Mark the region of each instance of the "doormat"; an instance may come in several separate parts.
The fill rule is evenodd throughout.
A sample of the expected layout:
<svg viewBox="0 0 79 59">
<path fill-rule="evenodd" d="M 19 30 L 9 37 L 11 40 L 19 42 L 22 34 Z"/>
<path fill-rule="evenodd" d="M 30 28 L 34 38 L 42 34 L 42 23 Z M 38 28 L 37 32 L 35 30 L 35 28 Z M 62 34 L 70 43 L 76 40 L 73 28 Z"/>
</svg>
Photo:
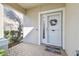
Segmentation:
<svg viewBox="0 0 79 59">
<path fill-rule="evenodd" d="M 62 54 L 61 51 L 62 53 L 62 48 L 58 46 L 48 45 L 47 45 L 45 50 L 51 52 L 55 53 Z"/>
</svg>

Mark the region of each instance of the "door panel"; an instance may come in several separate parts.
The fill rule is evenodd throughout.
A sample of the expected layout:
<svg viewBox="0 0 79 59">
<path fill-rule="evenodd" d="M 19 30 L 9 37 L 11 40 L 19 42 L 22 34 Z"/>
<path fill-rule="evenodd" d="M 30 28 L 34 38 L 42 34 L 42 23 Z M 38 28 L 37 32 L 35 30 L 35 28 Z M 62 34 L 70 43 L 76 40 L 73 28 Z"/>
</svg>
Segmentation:
<svg viewBox="0 0 79 59">
<path fill-rule="evenodd" d="M 49 14 L 47 17 L 47 26 L 48 28 L 47 35 L 48 39 L 47 37 L 47 43 L 49 43 L 53 45 L 60 46 L 61 46 L 61 13 L 56 13 L 55 15 L 55 13 L 51 15 Z"/>
</svg>

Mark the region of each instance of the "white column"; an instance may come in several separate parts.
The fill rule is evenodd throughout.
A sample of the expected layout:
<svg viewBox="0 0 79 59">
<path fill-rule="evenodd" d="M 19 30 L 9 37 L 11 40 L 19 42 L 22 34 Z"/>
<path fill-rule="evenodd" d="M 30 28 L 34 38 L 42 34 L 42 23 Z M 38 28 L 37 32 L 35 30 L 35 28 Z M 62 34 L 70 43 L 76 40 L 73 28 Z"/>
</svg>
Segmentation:
<svg viewBox="0 0 79 59">
<path fill-rule="evenodd" d="M 3 6 L 4 5 L 0 4 L 0 38 L 3 38 L 4 36 L 4 28 L 3 17 L 3 13 L 4 15 L 3 10 Z"/>
</svg>

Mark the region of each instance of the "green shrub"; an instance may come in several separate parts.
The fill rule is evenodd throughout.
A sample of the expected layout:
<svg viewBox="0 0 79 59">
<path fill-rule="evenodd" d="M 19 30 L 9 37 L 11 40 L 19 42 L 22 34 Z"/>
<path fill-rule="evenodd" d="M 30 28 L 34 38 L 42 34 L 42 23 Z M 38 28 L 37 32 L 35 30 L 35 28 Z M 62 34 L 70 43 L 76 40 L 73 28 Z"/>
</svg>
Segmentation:
<svg viewBox="0 0 79 59">
<path fill-rule="evenodd" d="M 7 38 L 9 41 L 9 43 L 18 42 L 20 42 L 23 37 L 20 36 L 22 35 L 18 32 L 20 31 L 16 31 L 12 30 L 10 31 L 4 31 L 4 35 L 6 39 Z"/>
<path fill-rule="evenodd" d="M 5 56 L 6 55 L 6 51 L 4 49 L 0 49 L 0 56 Z"/>
</svg>

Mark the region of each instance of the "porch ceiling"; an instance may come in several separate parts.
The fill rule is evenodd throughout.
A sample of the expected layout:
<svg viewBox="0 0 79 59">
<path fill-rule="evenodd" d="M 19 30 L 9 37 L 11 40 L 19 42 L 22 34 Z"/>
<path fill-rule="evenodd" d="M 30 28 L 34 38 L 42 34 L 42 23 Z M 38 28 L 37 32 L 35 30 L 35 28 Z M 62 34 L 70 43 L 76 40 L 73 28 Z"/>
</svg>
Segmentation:
<svg viewBox="0 0 79 59">
<path fill-rule="evenodd" d="M 27 9 L 31 8 L 42 5 L 43 5 L 48 3 L 19 3 L 17 4 L 26 9 Z"/>
</svg>

